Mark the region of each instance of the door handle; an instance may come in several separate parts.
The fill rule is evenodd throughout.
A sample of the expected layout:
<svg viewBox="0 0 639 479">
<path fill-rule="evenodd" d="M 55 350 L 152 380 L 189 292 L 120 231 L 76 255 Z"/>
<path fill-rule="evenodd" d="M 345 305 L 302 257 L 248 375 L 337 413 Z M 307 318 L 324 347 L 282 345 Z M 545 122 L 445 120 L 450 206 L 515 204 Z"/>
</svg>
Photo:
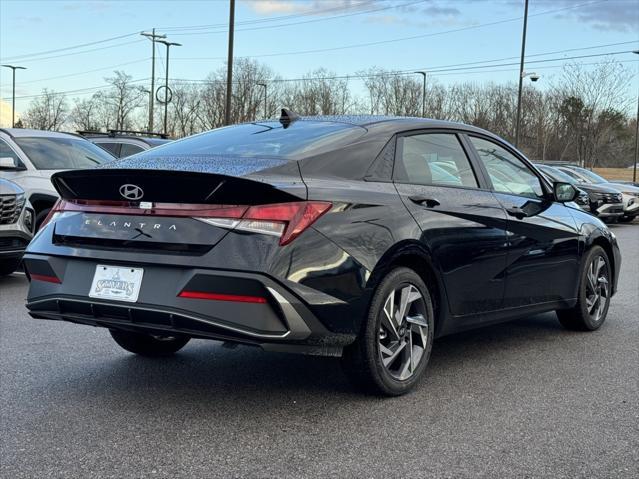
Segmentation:
<svg viewBox="0 0 639 479">
<path fill-rule="evenodd" d="M 421 206 L 425 206 L 429 208 L 432 208 L 440 205 L 441 203 L 436 199 L 427 197 L 420 195 L 416 195 L 414 196 L 410 196 L 409 199 L 414 203 Z"/>
<path fill-rule="evenodd" d="M 523 219 L 528 216 L 527 215 L 524 210 L 523 211 L 520 207 L 512 206 L 514 207 L 506 208 L 506 212 L 511 216 L 515 217 L 518 219 Z"/>
</svg>

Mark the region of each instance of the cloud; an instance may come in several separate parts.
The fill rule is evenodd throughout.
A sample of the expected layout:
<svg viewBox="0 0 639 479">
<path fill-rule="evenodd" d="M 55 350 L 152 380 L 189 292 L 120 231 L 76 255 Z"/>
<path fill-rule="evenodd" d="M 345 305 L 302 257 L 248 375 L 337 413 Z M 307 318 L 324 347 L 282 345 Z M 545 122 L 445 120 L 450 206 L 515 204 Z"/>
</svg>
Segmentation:
<svg viewBox="0 0 639 479">
<path fill-rule="evenodd" d="M 76 2 L 64 4 L 62 7 L 63 10 L 70 11 L 75 11 L 85 9 L 93 11 L 104 11 L 112 7 L 107 1 L 74 1 Z"/>
<path fill-rule="evenodd" d="M 356 10 L 365 7 L 369 8 L 375 4 L 383 2 L 376 0 L 369 0 L 365 1 L 357 0 L 314 0 L 307 2 L 303 2 L 292 0 L 247 0 L 249 7 L 257 13 L 263 15 L 305 13 L 322 15 L 324 11 L 327 14 L 335 14 L 335 11 L 352 10 Z"/>
<path fill-rule="evenodd" d="M 555 18 L 573 21 L 601 30 L 636 33 L 639 29 L 639 9 L 637 0 L 613 0 L 586 2 L 582 0 L 553 0 L 534 4 L 536 8 L 530 10 L 529 14 L 563 8 L 567 9 L 554 15 Z M 514 0 L 507 4 L 523 12 L 522 2 Z"/>
<path fill-rule="evenodd" d="M 450 16 L 448 17 L 456 16 L 460 16 L 461 12 L 457 8 L 451 7 L 441 7 L 436 5 L 432 5 L 423 9 L 423 12 L 428 15 L 435 16 Z"/>
</svg>

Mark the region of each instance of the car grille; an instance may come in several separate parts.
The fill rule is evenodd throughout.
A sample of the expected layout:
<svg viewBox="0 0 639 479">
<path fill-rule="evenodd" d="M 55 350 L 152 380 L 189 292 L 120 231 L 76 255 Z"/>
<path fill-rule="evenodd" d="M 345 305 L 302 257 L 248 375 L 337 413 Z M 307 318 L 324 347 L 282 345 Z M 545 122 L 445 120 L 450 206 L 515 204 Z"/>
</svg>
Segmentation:
<svg viewBox="0 0 639 479">
<path fill-rule="evenodd" d="M 24 195 L 4 195 L 0 197 L 0 224 L 12 224 L 16 222 L 19 217 L 25 202 Z"/>
<path fill-rule="evenodd" d="M 621 193 L 600 193 L 597 195 L 598 199 L 599 199 L 605 203 L 621 203 L 622 201 L 622 197 Z"/>
</svg>

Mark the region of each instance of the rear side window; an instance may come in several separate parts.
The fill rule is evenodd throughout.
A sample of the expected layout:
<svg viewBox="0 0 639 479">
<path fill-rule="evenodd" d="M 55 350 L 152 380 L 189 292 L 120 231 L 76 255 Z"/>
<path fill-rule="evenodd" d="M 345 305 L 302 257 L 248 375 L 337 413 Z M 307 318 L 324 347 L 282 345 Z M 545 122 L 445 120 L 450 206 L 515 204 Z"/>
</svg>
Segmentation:
<svg viewBox="0 0 639 479">
<path fill-rule="evenodd" d="M 459 140 L 455 134 L 439 133 L 431 133 L 402 137 L 398 138 L 398 159 L 395 172 L 395 179 L 402 182 L 416 184 L 467 187 L 478 187 L 477 181 L 467 156 Z"/>
<path fill-rule="evenodd" d="M 93 142 L 110 153 L 114 156 L 118 158 L 120 157 L 120 149 L 121 145 L 119 143 L 111 142 Z"/>
<path fill-rule="evenodd" d="M 124 142 L 121 146 L 120 157 L 127 157 L 140 152 L 144 151 L 144 150 L 141 146 L 125 143 Z"/>
</svg>

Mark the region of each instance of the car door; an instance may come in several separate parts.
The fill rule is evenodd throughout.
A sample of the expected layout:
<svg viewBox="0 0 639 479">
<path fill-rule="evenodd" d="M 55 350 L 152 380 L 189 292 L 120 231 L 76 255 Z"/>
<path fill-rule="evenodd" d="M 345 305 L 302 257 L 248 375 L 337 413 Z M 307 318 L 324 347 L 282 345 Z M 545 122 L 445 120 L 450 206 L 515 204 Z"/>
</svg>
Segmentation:
<svg viewBox="0 0 639 479">
<path fill-rule="evenodd" d="M 504 302 L 504 308 L 523 307 L 528 305 L 555 302 L 574 297 L 579 270 L 579 234 L 569 208 L 555 201 L 537 172 L 513 150 L 493 139 L 473 135 L 469 135 L 468 139 L 490 182 L 496 197 L 508 214 L 508 261 Z"/>
<path fill-rule="evenodd" d="M 506 216 L 502 207 L 485 185 L 471 164 L 459 136 L 455 132 L 445 131 L 403 133 L 397 140 L 394 180 L 397 190 L 406 206 L 422 229 L 421 240 L 430 251 L 435 264 L 441 272 L 451 312 L 455 316 L 470 315 L 501 309 L 504 290 L 504 271 L 506 264 Z"/>
</svg>

